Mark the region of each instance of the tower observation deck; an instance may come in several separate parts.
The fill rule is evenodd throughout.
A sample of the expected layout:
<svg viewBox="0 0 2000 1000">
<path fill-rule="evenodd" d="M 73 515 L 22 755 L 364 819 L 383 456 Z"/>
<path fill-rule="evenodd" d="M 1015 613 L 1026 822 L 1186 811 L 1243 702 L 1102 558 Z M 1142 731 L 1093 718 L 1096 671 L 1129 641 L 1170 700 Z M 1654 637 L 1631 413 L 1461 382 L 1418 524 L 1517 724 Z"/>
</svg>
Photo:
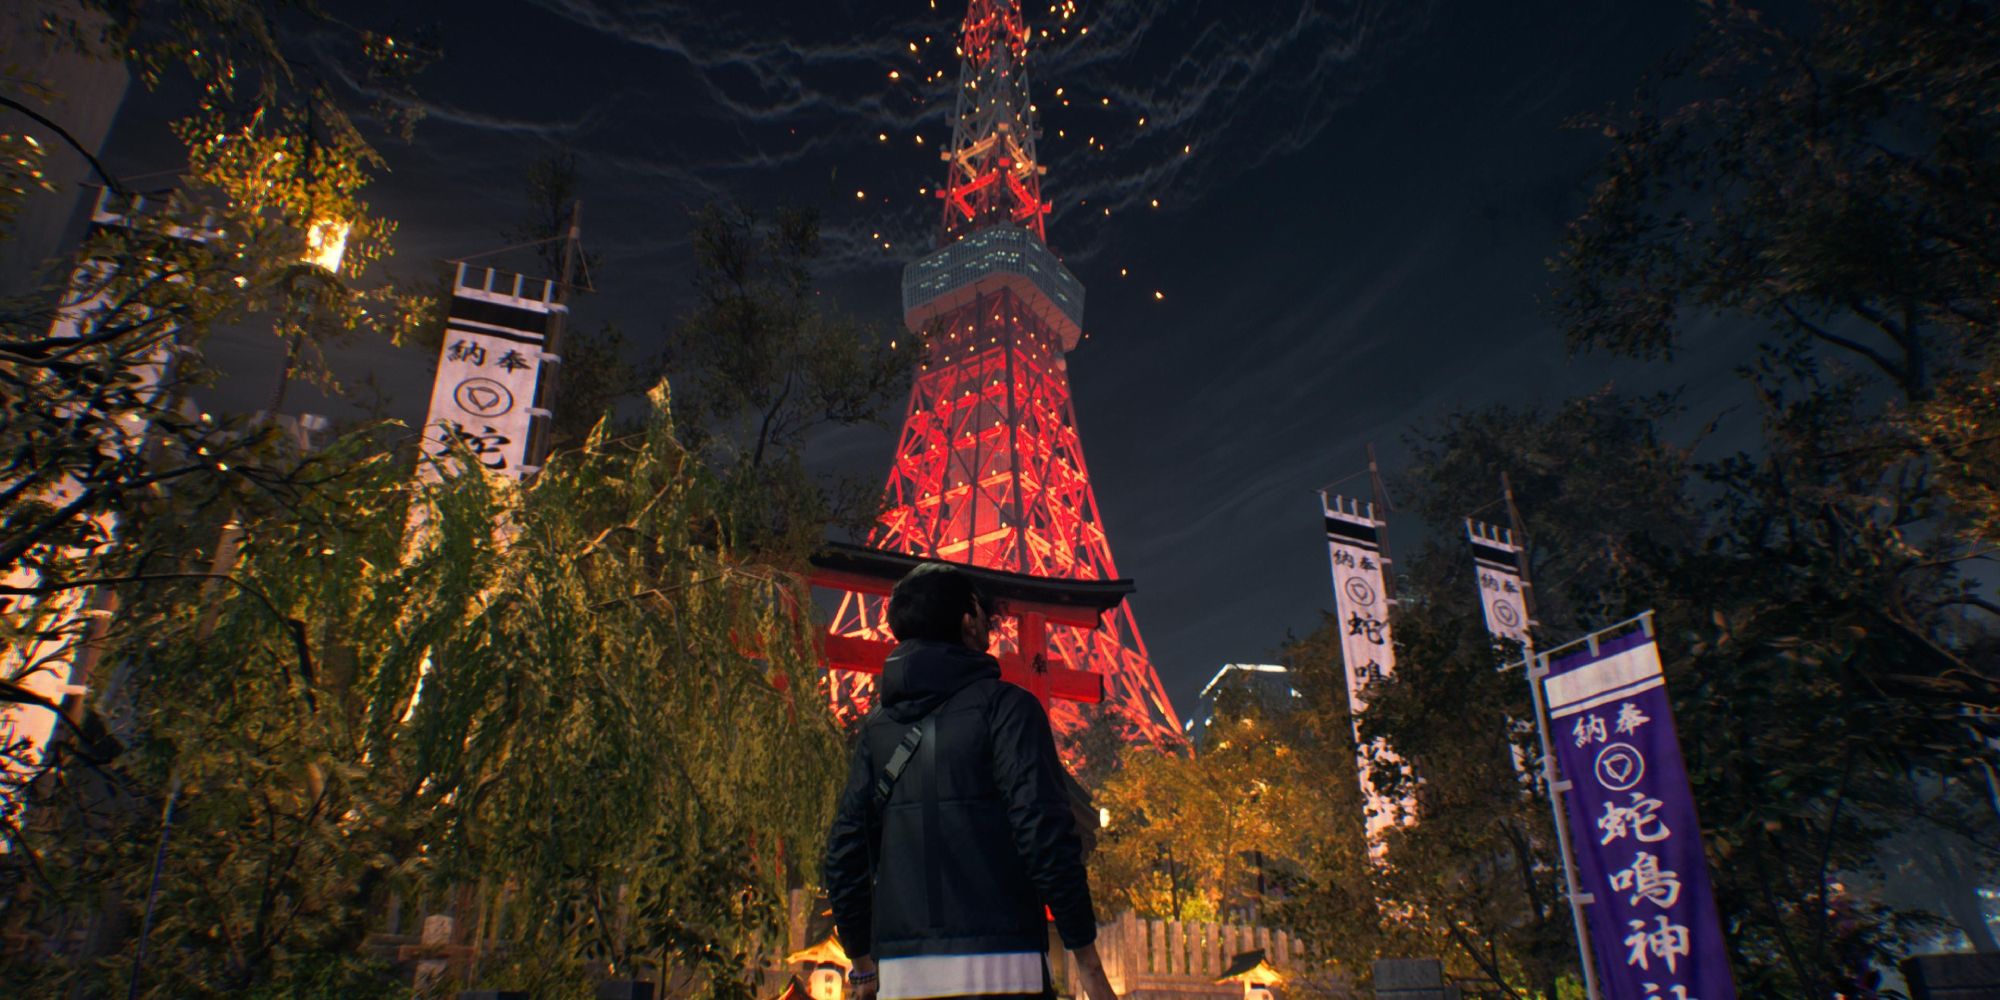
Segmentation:
<svg viewBox="0 0 2000 1000">
<path fill-rule="evenodd" d="M 905 322 L 924 350 L 886 488 L 886 509 L 869 541 L 880 549 L 1042 578 L 1110 581 L 1118 576 L 1082 452 L 1064 357 L 1081 339 L 1085 289 L 1045 243 L 1044 173 L 1034 151 L 1038 134 L 1025 71 L 1029 35 L 1017 0 L 970 0 L 960 39 L 961 70 L 950 145 L 940 154 L 946 168 L 938 249 L 906 266 L 902 287 Z M 1051 628 L 1047 656 L 1059 665 L 1102 675 L 1105 708 L 1115 713 L 1131 740 L 1173 746 L 1183 739 L 1127 602 L 1106 611 L 1098 629 Z M 832 623 L 836 635 L 887 638 L 886 601 L 850 593 Z M 871 680 L 854 674 L 830 678 L 836 706 L 849 711 L 866 704 Z M 1084 721 L 1074 704 L 1056 703 L 1050 711 L 1059 731 L 1072 731 Z M 1011 629 L 998 638 L 1011 646 Z"/>
</svg>

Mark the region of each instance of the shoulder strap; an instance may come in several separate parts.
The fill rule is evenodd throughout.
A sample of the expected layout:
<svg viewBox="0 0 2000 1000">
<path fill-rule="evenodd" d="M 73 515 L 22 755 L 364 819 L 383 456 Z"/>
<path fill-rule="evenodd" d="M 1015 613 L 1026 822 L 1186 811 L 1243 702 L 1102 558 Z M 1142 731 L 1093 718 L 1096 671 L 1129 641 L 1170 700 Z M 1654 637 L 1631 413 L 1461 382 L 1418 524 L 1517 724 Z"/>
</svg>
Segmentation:
<svg viewBox="0 0 2000 1000">
<path fill-rule="evenodd" d="M 974 681 L 964 685 L 940 702 L 913 724 L 893 751 L 875 784 L 875 805 L 879 811 L 889 800 L 894 786 L 922 743 L 933 716 L 957 699 L 965 691 L 979 682 Z"/>
<path fill-rule="evenodd" d="M 893 787 L 913 756 L 924 735 L 924 724 L 929 718 L 929 712 L 921 720 L 910 728 L 896 747 L 875 784 L 875 801 L 878 808 L 887 803 L 892 793 Z"/>
</svg>

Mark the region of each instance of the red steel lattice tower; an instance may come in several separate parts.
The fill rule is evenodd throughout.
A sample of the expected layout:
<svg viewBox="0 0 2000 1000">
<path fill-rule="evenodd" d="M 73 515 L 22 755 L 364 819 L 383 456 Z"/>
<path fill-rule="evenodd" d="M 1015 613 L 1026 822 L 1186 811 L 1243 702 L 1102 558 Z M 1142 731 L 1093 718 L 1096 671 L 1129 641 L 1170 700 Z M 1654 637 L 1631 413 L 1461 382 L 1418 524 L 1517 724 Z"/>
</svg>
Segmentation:
<svg viewBox="0 0 2000 1000">
<path fill-rule="evenodd" d="M 906 266 L 903 281 L 905 321 L 927 353 L 916 378 L 886 490 L 888 506 L 870 541 L 878 548 L 994 569 L 1060 579 L 1114 579 L 1118 576 L 1084 461 L 1064 358 L 1080 339 L 1084 288 L 1046 246 L 1035 111 L 1023 69 L 1029 37 L 1017 0 L 971 0 L 960 38 L 961 76 L 941 198 L 943 216 L 938 250 Z M 1054 663 L 1103 675 L 1105 706 L 1119 714 L 1134 740 L 1174 745 L 1183 739 L 1129 607 L 1120 603 L 1094 632 L 1052 627 L 1048 650 Z M 850 593 L 832 623 L 836 634 L 886 639 L 885 600 Z M 830 680 L 837 707 L 848 712 L 866 703 L 871 678 L 839 673 Z M 1082 722 L 1074 704 L 1051 706 L 1057 728 L 1070 732 Z"/>
</svg>

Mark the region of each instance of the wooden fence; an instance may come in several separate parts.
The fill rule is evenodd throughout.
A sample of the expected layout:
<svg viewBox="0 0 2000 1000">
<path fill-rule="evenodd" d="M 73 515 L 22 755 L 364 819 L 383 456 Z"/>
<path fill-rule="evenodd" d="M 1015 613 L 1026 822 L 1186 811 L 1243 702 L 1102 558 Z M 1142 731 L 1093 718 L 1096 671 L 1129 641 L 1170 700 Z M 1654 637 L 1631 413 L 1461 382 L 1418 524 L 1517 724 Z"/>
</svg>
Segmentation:
<svg viewBox="0 0 2000 1000">
<path fill-rule="evenodd" d="M 1244 924 L 1143 919 L 1128 911 L 1109 924 L 1100 925 L 1097 946 L 1114 989 L 1122 996 L 1134 1000 L 1235 1000 L 1243 995 L 1240 985 L 1215 983 L 1236 955 L 1261 948 L 1272 965 L 1290 973 L 1303 963 L 1304 946 L 1286 931 Z M 795 952 L 810 943 L 809 934 L 825 934 L 825 918 L 814 920 L 809 915 L 815 902 L 801 890 L 793 890 L 789 903 L 787 949 Z M 1051 958 L 1057 960 L 1058 993 L 1075 997 L 1074 984 L 1078 982 L 1074 960 L 1054 941 L 1052 933 Z"/>
<path fill-rule="evenodd" d="M 1146 920 L 1129 911 L 1099 930 L 1098 948 L 1114 989 L 1123 997 L 1167 996 L 1233 998 L 1243 995 L 1237 984 L 1216 985 L 1216 981 L 1237 954 L 1261 948 L 1272 965 L 1288 971 L 1298 966 L 1305 952 L 1302 944 L 1285 931 L 1258 926 L 1197 921 Z M 1073 959 L 1065 958 L 1066 983 L 1076 983 Z"/>
</svg>

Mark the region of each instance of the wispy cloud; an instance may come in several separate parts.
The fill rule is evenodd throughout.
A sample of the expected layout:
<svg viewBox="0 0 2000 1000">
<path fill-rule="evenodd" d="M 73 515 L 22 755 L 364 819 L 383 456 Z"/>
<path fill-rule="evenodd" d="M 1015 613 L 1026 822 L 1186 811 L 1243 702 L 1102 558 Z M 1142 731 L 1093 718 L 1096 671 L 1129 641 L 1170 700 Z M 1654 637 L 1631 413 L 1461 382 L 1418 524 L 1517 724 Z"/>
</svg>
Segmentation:
<svg viewBox="0 0 2000 1000">
<path fill-rule="evenodd" d="M 897 4 L 888 10 L 791 6 L 749 8 L 659 0 L 526 0 L 527 7 L 600 39 L 606 54 L 658 65 L 614 97 L 575 94 L 581 113 L 540 119 L 427 96 L 417 105 L 434 123 L 499 139 L 559 145 L 583 156 L 594 182 L 629 191 L 644 181 L 673 183 L 676 197 L 705 197 L 759 188 L 805 192 L 799 177 L 827 177 L 827 191 L 871 193 L 828 212 L 829 264 L 836 270 L 877 269 L 928 242 L 938 220 L 937 202 L 921 192 L 942 177 L 935 151 L 948 140 L 956 73 L 957 3 Z M 1108 242 L 1122 212 L 1191 203 L 1260 165 L 1303 148 L 1323 133 L 1428 24 L 1431 0 L 1296 0 L 1225 5 L 1208 0 L 1099 0 L 1064 23 L 1044 8 L 1027 11 L 1035 37 L 1028 70 L 1042 117 L 1041 157 L 1051 170 L 1045 193 L 1054 201 L 1051 241 L 1068 257 L 1087 260 Z M 639 142 L 649 135 L 673 136 L 674 142 Z M 794 171 L 789 188 L 771 178 Z"/>
</svg>

